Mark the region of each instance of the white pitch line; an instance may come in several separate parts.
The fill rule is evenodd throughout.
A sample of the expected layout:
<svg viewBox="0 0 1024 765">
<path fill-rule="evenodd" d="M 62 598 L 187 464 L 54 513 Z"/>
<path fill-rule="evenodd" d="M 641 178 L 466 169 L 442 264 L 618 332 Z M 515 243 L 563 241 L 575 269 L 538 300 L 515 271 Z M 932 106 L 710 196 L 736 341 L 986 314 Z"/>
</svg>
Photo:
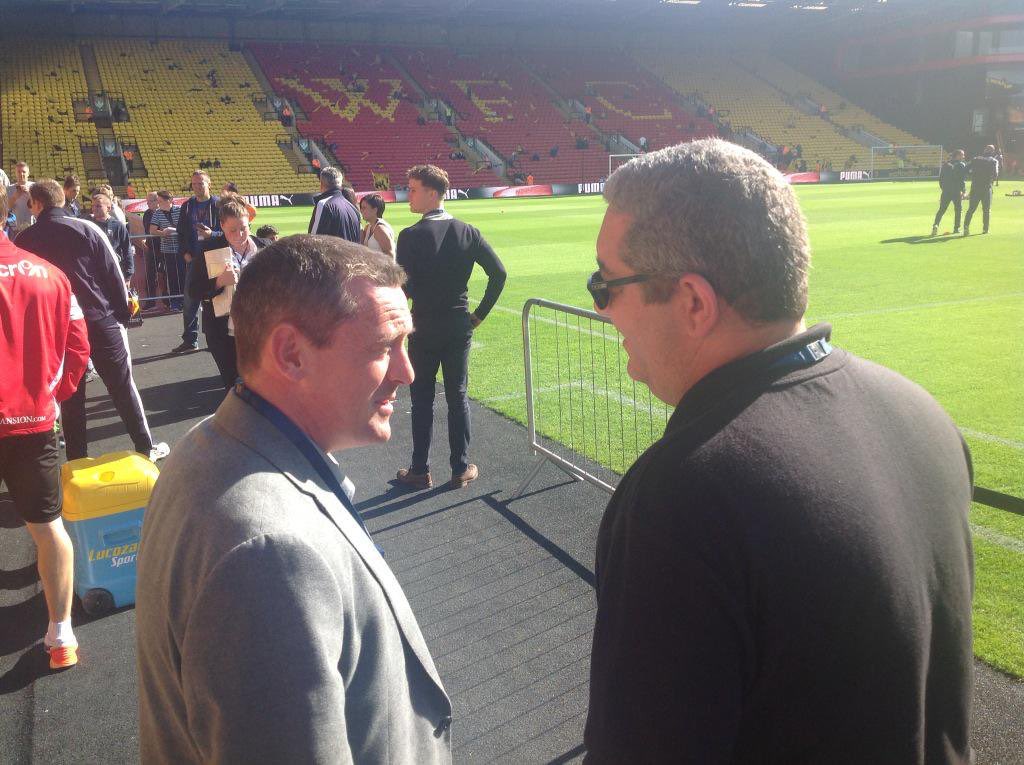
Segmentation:
<svg viewBox="0 0 1024 765">
<path fill-rule="evenodd" d="M 988 528 L 977 524 L 971 523 L 970 528 L 973 534 L 991 543 L 1009 550 L 1020 553 L 1024 553 L 1024 541 L 1010 537 Z"/>
<path fill-rule="evenodd" d="M 1008 439 L 972 429 L 961 427 L 960 430 L 965 435 L 982 440 L 1010 447 L 1012 449 L 1024 451 L 1024 442 L 1016 441 Z"/>
<path fill-rule="evenodd" d="M 849 312 L 835 313 L 822 317 L 822 321 L 830 321 L 836 319 L 852 318 L 905 312 L 985 302 L 992 302 L 1008 298 L 1024 297 L 1024 292 L 1018 292 L 1004 293 L 1004 294 L 946 301 L 940 301 L 908 305 Z"/>
<path fill-rule="evenodd" d="M 609 329 L 604 332 L 598 332 L 585 327 L 571 324 L 567 321 L 560 322 L 549 318 L 531 315 L 531 321 L 552 325 L 556 327 L 562 327 L 572 331 L 613 342 L 618 344 L 620 339 L 617 331 L 612 325 L 608 325 Z M 521 317 L 522 311 L 498 305 L 494 305 L 492 310 Z M 470 302 L 475 303 L 479 301 L 471 300 Z"/>
</svg>

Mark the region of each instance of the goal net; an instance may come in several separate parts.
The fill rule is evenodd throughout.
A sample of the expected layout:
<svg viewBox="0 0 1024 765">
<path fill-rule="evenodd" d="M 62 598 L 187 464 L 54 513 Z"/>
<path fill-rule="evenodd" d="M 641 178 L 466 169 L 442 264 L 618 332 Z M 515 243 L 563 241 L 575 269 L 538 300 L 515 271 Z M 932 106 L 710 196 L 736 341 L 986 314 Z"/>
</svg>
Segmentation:
<svg viewBox="0 0 1024 765">
<path fill-rule="evenodd" d="M 906 145 L 902 146 L 893 145 L 870 147 L 870 171 L 872 179 L 927 178 L 938 178 L 944 158 L 944 147 L 937 145 Z"/>
<path fill-rule="evenodd" d="M 618 167 L 634 158 L 642 155 L 643 154 L 630 153 L 628 154 L 609 154 L 609 164 L 608 175 L 610 176 Z"/>
</svg>

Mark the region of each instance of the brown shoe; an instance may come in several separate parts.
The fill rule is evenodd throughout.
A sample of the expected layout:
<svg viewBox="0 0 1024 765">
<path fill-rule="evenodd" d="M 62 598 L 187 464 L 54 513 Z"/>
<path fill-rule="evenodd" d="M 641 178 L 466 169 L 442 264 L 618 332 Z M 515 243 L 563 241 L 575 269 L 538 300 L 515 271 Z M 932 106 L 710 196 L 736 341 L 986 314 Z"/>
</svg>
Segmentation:
<svg viewBox="0 0 1024 765">
<path fill-rule="evenodd" d="M 399 482 L 412 488 L 421 489 L 431 488 L 433 485 L 432 478 L 429 472 L 423 473 L 415 473 L 409 467 L 398 470 L 396 477 Z"/>
<path fill-rule="evenodd" d="M 474 464 L 468 464 L 466 470 L 457 475 L 453 475 L 449 486 L 454 489 L 463 488 L 478 477 L 479 473 L 477 466 Z"/>
</svg>

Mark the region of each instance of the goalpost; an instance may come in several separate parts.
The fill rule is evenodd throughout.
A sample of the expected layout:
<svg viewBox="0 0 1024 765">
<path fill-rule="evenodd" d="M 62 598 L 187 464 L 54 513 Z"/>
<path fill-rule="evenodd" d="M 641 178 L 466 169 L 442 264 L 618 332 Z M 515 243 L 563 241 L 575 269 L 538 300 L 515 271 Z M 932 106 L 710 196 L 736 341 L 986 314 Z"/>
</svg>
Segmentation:
<svg viewBox="0 0 1024 765">
<path fill-rule="evenodd" d="M 870 146 L 870 173 L 873 180 L 888 178 L 892 179 L 907 178 L 933 179 L 938 178 L 944 158 L 944 148 L 938 145 Z"/>
<path fill-rule="evenodd" d="M 643 155 L 636 153 L 631 153 L 627 154 L 609 154 L 609 161 L 608 176 L 610 176 L 618 167 L 634 158 Z"/>
</svg>

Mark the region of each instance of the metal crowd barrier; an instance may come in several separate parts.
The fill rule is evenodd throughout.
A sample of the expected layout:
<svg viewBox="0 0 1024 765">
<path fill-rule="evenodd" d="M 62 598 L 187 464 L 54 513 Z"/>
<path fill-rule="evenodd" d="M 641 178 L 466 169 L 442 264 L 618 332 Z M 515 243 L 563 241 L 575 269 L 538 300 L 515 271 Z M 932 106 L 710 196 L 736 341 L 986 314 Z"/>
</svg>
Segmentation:
<svg viewBox="0 0 1024 765">
<path fill-rule="evenodd" d="M 534 297 L 525 303 L 522 314 L 527 416 L 529 444 L 538 459 L 515 493 L 520 497 L 547 462 L 576 479 L 586 481 L 611 494 L 616 479 L 601 468 L 620 474 L 652 443 L 661 436 L 672 409 L 653 397 L 645 386 L 637 385 L 626 373 L 627 356 L 621 347 L 619 334 L 607 319 L 595 312 Z M 533 354 L 538 345 L 545 352 L 538 357 Z"/>
<path fill-rule="evenodd" d="M 174 295 L 140 296 L 139 300 L 140 304 L 144 304 L 148 302 L 164 301 L 184 299 L 184 294 L 178 294 Z M 159 235 L 147 234 L 137 234 L 128 236 L 132 242 L 139 241 L 148 242 L 150 240 L 159 240 L 163 238 Z"/>
<path fill-rule="evenodd" d="M 619 478 L 645 449 L 660 438 L 673 408 L 655 399 L 644 385 L 639 385 L 626 374 L 627 355 L 621 347 L 620 336 L 608 319 L 593 311 L 538 298 L 527 299 L 522 311 L 522 334 L 524 353 L 526 405 L 529 446 L 538 458 L 514 495 L 520 497 L 548 462 L 577 480 L 586 481 L 611 494 Z M 1024 499 L 976 485 L 974 502 L 1024 516 Z"/>
</svg>

